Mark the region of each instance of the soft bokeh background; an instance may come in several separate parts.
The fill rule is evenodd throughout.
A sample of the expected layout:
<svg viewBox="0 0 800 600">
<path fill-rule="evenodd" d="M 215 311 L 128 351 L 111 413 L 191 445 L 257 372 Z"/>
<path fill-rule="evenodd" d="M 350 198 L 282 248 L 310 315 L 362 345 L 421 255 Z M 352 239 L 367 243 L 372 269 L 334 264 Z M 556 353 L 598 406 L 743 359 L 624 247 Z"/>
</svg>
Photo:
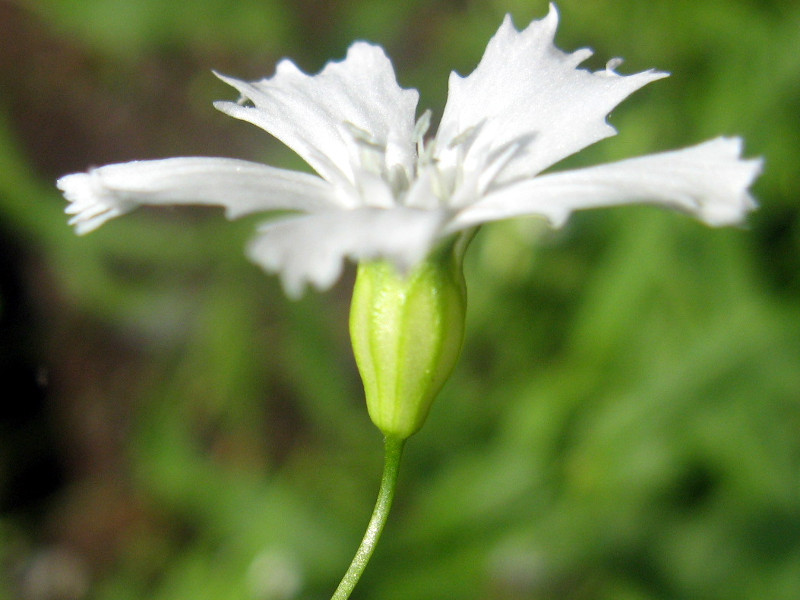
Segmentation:
<svg viewBox="0 0 800 600">
<path fill-rule="evenodd" d="M 359 37 L 383 44 L 395 62 L 402 85 L 421 89 L 423 106 L 442 114 L 448 70 L 470 71 L 506 11 L 522 26 L 546 13 L 545 1 L 132 0 L 0 1 L 0 346 L 4 400 L 0 401 L 0 598 L 29 600 L 327 599 L 361 537 L 376 492 L 381 460 L 380 437 L 367 418 L 345 330 L 352 270 L 334 290 L 293 302 L 241 252 L 258 218 L 227 224 L 220 211 L 195 209 L 140 211 L 81 239 L 68 229 L 53 179 L 62 174 L 113 161 L 179 155 L 224 155 L 304 169 L 299 160 L 262 131 L 213 111 L 212 100 L 235 97 L 210 69 L 249 79 L 268 75 L 283 55 L 314 72 Z M 485 227 L 468 253 L 469 313 L 465 354 L 425 426 L 409 443 L 396 505 L 384 538 L 354 598 L 399 599 L 560 600 L 750 599 L 795 600 L 800 596 L 800 209 L 797 169 L 800 140 L 800 5 L 782 0 L 561 0 L 561 48 L 594 47 L 594 69 L 613 56 L 626 56 L 623 73 L 657 66 L 674 74 L 638 93 L 611 116 L 621 133 L 567 162 L 578 165 L 688 145 L 719 134 L 742 134 L 749 154 L 765 156 L 767 170 L 754 189 L 763 206 L 742 229 L 711 230 L 686 217 L 650 208 L 623 208 L 578 214 L 563 231 L 550 231 L 535 219 Z"/>
</svg>

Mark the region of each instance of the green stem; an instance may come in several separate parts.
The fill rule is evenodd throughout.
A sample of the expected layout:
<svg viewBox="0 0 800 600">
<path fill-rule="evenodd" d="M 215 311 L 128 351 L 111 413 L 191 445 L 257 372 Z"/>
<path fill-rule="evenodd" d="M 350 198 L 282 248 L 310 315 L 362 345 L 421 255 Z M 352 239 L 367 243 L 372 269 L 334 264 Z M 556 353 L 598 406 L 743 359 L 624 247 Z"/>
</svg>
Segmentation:
<svg viewBox="0 0 800 600">
<path fill-rule="evenodd" d="M 384 440 L 385 453 L 384 468 L 377 500 L 365 534 L 359 547 L 347 571 L 330 600 L 347 600 L 358 582 L 374 550 L 386 522 L 392 503 L 395 491 L 400 462 L 405 439 L 387 435 Z"/>
</svg>

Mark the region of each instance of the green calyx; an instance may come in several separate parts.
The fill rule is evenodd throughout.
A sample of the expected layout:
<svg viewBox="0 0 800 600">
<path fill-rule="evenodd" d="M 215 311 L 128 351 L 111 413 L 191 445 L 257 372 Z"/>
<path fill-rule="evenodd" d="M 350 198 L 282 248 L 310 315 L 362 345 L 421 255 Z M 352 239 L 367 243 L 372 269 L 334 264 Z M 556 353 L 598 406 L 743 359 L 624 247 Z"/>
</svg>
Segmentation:
<svg viewBox="0 0 800 600">
<path fill-rule="evenodd" d="M 453 370 L 461 350 L 464 333 L 466 302 L 466 289 L 462 266 L 463 244 L 455 242 L 440 248 L 408 273 L 399 273 L 393 264 L 383 261 L 366 262 L 359 265 L 351 307 L 350 330 L 354 354 L 364 385 L 368 410 L 372 421 L 384 434 L 404 439 L 419 430 L 428 414 L 431 404 Z"/>
</svg>

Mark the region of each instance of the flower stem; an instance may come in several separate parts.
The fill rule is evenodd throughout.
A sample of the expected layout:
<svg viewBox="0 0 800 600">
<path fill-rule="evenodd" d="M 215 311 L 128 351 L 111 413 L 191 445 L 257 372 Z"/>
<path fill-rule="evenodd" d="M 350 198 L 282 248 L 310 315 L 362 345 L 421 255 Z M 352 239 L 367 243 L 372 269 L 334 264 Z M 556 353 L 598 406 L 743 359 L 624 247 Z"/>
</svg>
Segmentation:
<svg viewBox="0 0 800 600">
<path fill-rule="evenodd" d="M 387 435 L 384 440 L 385 455 L 383 472 L 377 500 L 365 534 L 359 547 L 347 571 L 330 600 L 347 600 L 358 582 L 374 550 L 386 522 L 392 503 L 395 491 L 400 462 L 405 439 Z"/>
</svg>

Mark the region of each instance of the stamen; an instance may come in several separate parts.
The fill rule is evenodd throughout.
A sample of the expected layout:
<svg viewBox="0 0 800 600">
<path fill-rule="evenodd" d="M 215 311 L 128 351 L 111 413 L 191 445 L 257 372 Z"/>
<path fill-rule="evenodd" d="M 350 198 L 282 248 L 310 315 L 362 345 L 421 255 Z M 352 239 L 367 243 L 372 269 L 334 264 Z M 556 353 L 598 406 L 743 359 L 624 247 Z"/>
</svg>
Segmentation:
<svg viewBox="0 0 800 600">
<path fill-rule="evenodd" d="M 451 140 L 448 145 L 448 149 L 452 149 L 462 145 L 461 150 L 466 153 L 469 149 L 469 147 L 476 139 L 486 121 L 485 119 L 478 123 L 467 128 Z"/>
<path fill-rule="evenodd" d="M 425 136 L 430 127 L 432 111 L 428 108 L 420 116 L 415 123 L 414 134 L 414 139 L 416 144 L 417 154 L 416 174 L 418 174 L 423 166 L 430 164 L 432 160 L 434 148 L 433 142 L 425 144 Z"/>
<path fill-rule="evenodd" d="M 429 129 L 431 121 L 432 111 L 428 108 L 420 116 L 416 122 L 414 130 L 414 138 L 419 146 L 423 144 L 424 138 Z"/>
<path fill-rule="evenodd" d="M 448 149 L 452 149 L 456 147 L 465 143 L 474 133 L 476 129 L 476 126 L 471 126 L 451 140 L 448 145 Z"/>
<path fill-rule="evenodd" d="M 478 195 L 483 195 L 499 174 L 524 144 L 520 141 L 515 141 L 508 144 L 508 146 L 489 160 L 487 165 L 482 170 L 478 178 L 477 185 L 477 191 Z"/>
<path fill-rule="evenodd" d="M 442 205 L 448 204 L 448 200 L 452 195 L 458 184 L 461 176 L 458 169 L 453 169 L 441 170 L 435 167 L 432 171 L 431 186 L 434 196 L 439 200 Z"/>
<path fill-rule="evenodd" d="M 388 172 L 387 176 L 388 182 L 392 190 L 394 196 L 401 202 L 404 195 L 408 190 L 411 184 L 407 171 L 400 165 L 394 165 Z"/>
<path fill-rule="evenodd" d="M 351 156 L 351 163 L 355 173 L 360 170 L 369 172 L 381 178 L 388 180 L 386 170 L 386 146 L 380 142 L 369 132 L 348 121 L 344 121 L 343 126 L 354 142 L 356 147 L 357 155 Z"/>
<path fill-rule="evenodd" d="M 369 148 L 385 154 L 386 147 L 375 139 L 373 135 L 367 131 L 346 120 L 343 124 L 356 142 Z"/>
</svg>

